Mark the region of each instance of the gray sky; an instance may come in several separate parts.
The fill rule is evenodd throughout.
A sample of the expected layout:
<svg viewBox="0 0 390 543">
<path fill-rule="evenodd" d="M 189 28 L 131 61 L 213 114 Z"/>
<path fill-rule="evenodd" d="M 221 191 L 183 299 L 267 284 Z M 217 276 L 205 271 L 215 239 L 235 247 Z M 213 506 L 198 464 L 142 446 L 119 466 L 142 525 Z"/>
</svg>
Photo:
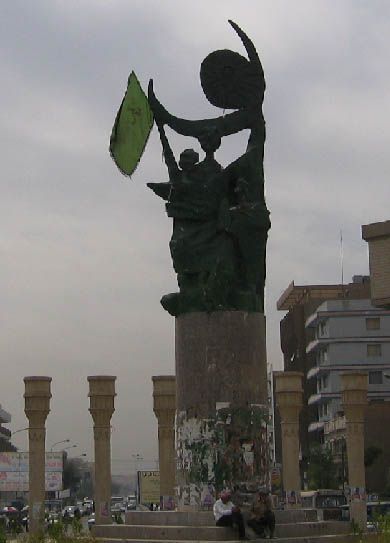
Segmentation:
<svg viewBox="0 0 390 543">
<path fill-rule="evenodd" d="M 116 473 L 132 469 L 131 454 L 140 453 L 149 464 L 157 455 L 157 426 L 152 410 L 152 375 L 174 373 L 174 320 L 158 305 L 161 295 L 177 290 L 169 254 L 170 223 L 159 200 L 145 187 L 146 182 L 167 180 L 157 134 L 154 130 L 139 168 L 131 181 L 119 174 L 108 153 L 109 134 L 131 70 L 135 70 L 145 90 L 150 77 L 154 77 L 156 94 L 171 112 L 190 119 L 221 114 L 206 101 L 199 84 L 199 64 L 210 51 L 228 47 L 243 53 L 241 43 L 226 21 L 230 18 L 238 23 L 254 41 L 263 63 L 267 84 L 264 111 L 267 124 L 265 163 L 267 201 L 272 220 L 267 259 L 268 360 L 277 368 L 282 364 L 278 340 L 280 313 L 275 312 L 276 299 L 293 278 L 297 284 L 340 281 L 339 232 L 344 231 L 344 278 L 368 272 L 367 249 L 360 235 L 360 224 L 389 219 L 390 124 L 389 22 L 390 8 L 388 1 L 252 0 L 179 1 L 117 0 L 14 0 L 0 4 L 0 49 L 1 71 L 0 102 L 1 148 L 0 249 L 0 349 L 1 371 L 0 404 L 13 415 L 12 431 L 27 425 L 23 410 L 23 376 L 33 374 L 52 375 L 52 410 L 47 422 L 47 446 L 66 437 L 79 445 L 73 454 L 92 453 L 92 425 L 88 409 L 86 376 L 104 373 L 118 375 L 116 410 L 113 420 L 113 468 Z M 225 140 L 217 157 L 224 166 L 243 152 L 246 138 L 236 136 Z M 172 138 L 176 152 L 198 143 L 182 138 Z M 20 432 L 13 440 L 22 450 L 27 446 L 26 432 Z"/>
</svg>

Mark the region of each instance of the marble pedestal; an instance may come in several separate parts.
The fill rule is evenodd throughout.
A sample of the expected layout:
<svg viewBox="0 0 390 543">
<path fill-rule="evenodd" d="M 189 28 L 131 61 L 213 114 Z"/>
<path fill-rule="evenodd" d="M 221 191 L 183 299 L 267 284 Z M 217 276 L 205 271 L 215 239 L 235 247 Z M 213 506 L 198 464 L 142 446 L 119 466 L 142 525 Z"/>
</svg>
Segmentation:
<svg viewBox="0 0 390 543">
<path fill-rule="evenodd" d="M 268 483 L 269 453 L 267 439 L 268 406 L 265 331 L 265 318 L 263 314 L 238 311 L 223 311 L 211 313 L 191 313 L 176 317 L 176 399 L 177 405 L 176 428 L 176 502 L 179 510 L 198 510 L 211 508 L 219 489 L 229 488 L 235 491 L 234 499 L 238 502 L 245 500 L 245 495 Z"/>
</svg>

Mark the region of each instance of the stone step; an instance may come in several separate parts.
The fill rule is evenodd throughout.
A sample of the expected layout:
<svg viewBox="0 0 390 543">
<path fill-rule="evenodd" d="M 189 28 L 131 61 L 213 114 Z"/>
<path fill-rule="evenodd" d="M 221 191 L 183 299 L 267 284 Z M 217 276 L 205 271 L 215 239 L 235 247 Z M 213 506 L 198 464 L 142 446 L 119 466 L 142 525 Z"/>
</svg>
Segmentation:
<svg viewBox="0 0 390 543">
<path fill-rule="evenodd" d="M 129 525 L 164 525 L 187 526 L 211 526 L 215 524 L 212 511 L 191 512 L 163 511 L 131 511 L 126 513 L 125 518 L 125 523 Z M 317 511 L 314 509 L 298 509 L 294 510 L 275 510 L 276 523 L 281 524 L 301 522 L 312 522 L 317 520 Z"/>
<path fill-rule="evenodd" d="M 278 538 L 274 543 L 359 543 L 361 540 L 361 536 L 353 534 L 340 534 L 338 535 L 326 535 L 301 538 L 302 537 Z M 145 540 L 141 539 L 128 539 L 108 538 L 97 538 L 95 543 L 145 543 Z M 214 540 L 203 540 L 199 539 L 186 540 L 186 543 L 216 543 Z M 375 542 L 374 534 L 367 534 L 365 540 Z M 250 539 L 255 543 L 265 543 L 265 539 Z M 149 539 L 147 543 L 161 543 L 161 540 L 155 539 Z M 230 539 L 225 541 L 225 543 L 238 543 L 239 539 Z M 164 543 L 178 543 L 178 540 L 174 539 L 172 540 L 164 540 Z"/>
<path fill-rule="evenodd" d="M 347 534 L 351 532 L 351 527 L 349 522 L 341 521 L 321 521 L 317 522 L 304 522 L 284 524 L 276 524 L 275 531 L 276 538 L 312 537 L 318 535 L 332 535 Z"/>
<path fill-rule="evenodd" d="M 161 540 L 159 541 L 172 540 L 185 541 L 197 539 L 201 540 L 224 541 L 232 539 L 232 534 L 236 533 L 231 528 L 217 527 L 214 524 L 209 526 L 182 526 L 165 525 L 161 526 L 157 525 L 98 525 L 93 528 L 92 535 L 98 538 L 131 539 L 148 540 Z M 307 522 L 291 524 L 276 524 L 275 534 L 277 538 L 312 537 L 318 535 L 335 534 L 346 534 L 350 532 L 351 528 L 349 522 L 335 521 L 324 521 L 320 522 Z M 253 533 L 250 529 L 248 533 Z"/>
<path fill-rule="evenodd" d="M 132 539 L 145 541 L 154 540 L 164 541 L 168 540 L 183 541 L 200 539 L 199 540 L 225 541 L 231 539 L 235 532 L 228 528 L 212 526 L 178 526 L 168 525 L 164 526 L 152 525 L 95 525 L 92 530 L 92 536 L 98 538 L 111 538 L 123 540 L 126 539 Z"/>
</svg>

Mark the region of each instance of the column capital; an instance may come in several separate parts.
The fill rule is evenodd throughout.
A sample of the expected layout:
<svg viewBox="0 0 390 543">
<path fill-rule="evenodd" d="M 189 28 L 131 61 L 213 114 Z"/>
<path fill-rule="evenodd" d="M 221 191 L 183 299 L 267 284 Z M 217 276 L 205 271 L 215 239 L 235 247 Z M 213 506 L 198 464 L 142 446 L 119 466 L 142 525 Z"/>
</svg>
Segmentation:
<svg viewBox="0 0 390 543">
<path fill-rule="evenodd" d="M 114 403 L 114 399 L 116 395 L 115 390 L 115 384 L 116 376 L 108 376 L 100 375 L 98 376 L 88 376 L 89 388 L 90 407 L 89 410 L 96 426 L 101 427 L 109 426 L 112 415 L 115 410 Z"/>
<path fill-rule="evenodd" d="M 367 372 L 360 372 L 352 371 L 350 372 L 341 373 L 341 378 L 342 406 L 345 412 L 348 411 L 351 415 L 359 412 L 363 413 L 368 401 L 367 399 L 368 383 L 368 376 Z M 352 418 L 347 416 L 347 420 Z"/>
<path fill-rule="evenodd" d="M 43 427 L 47 416 L 50 411 L 51 387 L 52 378 L 45 376 L 29 376 L 24 377 L 25 389 L 24 397 L 25 401 L 25 413 L 28 419 L 29 419 L 30 427 L 37 427 L 35 428 Z"/>
<path fill-rule="evenodd" d="M 160 424 L 160 418 L 163 424 L 163 419 L 167 419 L 167 423 L 172 424 L 172 421 L 175 415 L 176 407 L 176 380 L 175 376 L 152 376 L 153 386 L 153 410 Z"/>
<path fill-rule="evenodd" d="M 275 389 L 276 403 L 279 410 L 282 422 L 293 422 L 298 420 L 299 413 L 303 405 L 303 390 L 302 386 L 303 372 L 287 372 L 275 372 Z"/>
</svg>

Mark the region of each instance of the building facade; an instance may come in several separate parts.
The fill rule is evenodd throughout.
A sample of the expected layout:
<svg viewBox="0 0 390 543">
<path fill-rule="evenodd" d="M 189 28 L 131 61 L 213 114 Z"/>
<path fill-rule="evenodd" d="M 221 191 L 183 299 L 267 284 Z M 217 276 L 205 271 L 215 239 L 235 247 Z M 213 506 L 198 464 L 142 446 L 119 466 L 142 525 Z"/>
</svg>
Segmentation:
<svg viewBox="0 0 390 543">
<path fill-rule="evenodd" d="M 306 327 L 306 321 L 323 302 L 330 300 L 345 300 L 366 299 L 370 298 L 370 289 L 369 278 L 365 276 L 355 276 L 350 284 L 316 285 L 295 285 L 293 281 L 281 295 L 277 303 L 277 309 L 286 313 L 280 323 L 280 340 L 284 363 L 284 371 L 301 371 L 306 376 L 311 369 L 316 366 L 316 355 L 314 351 L 307 352 L 307 346 L 316 339 L 314 327 Z M 314 403 L 309 404 L 309 399 L 318 392 L 316 379 L 304 379 L 303 406 L 300 416 L 300 424 L 299 435 L 301 450 L 301 475 L 304 480 L 311 443 L 317 443 L 319 439 L 318 432 L 308 432 L 309 425 L 317 420 L 318 407 Z M 275 449 L 276 462 L 281 462 L 280 438 L 280 423 L 279 414 L 275 412 Z"/>
<path fill-rule="evenodd" d="M 311 357 L 314 363 L 307 373 L 307 379 L 315 383 L 314 387 L 315 391 L 308 399 L 308 404 L 317 408 L 313 419 L 309 424 L 308 431 L 323 431 L 325 421 L 333 420 L 341 408 L 341 384 L 340 373 L 350 370 L 368 372 L 368 400 L 378 402 L 390 401 L 390 311 L 374 307 L 369 299 L 355 300 L 342 299 L 323 302 L 308 318 L 305 327 L 311 330 L 314 337 L 307 346 L 306 351 Z"/>
</svg>

